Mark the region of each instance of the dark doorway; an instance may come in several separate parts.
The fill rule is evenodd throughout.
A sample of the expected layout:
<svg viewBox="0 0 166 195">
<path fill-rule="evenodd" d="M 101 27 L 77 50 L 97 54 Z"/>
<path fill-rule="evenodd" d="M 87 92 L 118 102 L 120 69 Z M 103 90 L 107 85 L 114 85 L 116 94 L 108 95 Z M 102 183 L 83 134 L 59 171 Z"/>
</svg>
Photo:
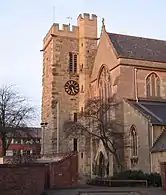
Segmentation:
<svg viewBox="0 0 166 195">
<path fill-rule="evenodd" d="M 102 152 L 100 152 L 99 159 L 99 175 L 100 177 L 104 177 L 105 175 L 105 161 L 104 156 Z"/>
</svg>

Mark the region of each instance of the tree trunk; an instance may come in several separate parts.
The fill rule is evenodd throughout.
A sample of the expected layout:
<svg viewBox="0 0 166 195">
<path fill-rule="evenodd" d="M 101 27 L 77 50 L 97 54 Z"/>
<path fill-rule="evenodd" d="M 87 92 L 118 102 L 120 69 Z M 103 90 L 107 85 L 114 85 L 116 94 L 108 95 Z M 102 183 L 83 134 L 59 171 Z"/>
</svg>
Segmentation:
<svg viewBox="0 0 166 195">
<path fill-rule="evenodd" d="M 2 157 L 6 156 L 7 146 L 7 144 L 6 135 L 3 135 L 2 133 Z"/>
<path fill-rule="evenodd" d="M 117 150 L 115 149 L 111 150 L 111 149 L 108 145 L 103 139 L 102 141 L 104 146 L 106 150 L 114 156 L 117 166 L 117 172 L 122 172 L 124 167 L 123 166 L 120 161 L 119 157 L 117 153 Z"/>
<path fill-rule="evenodd" d="M 123 170 L 123 165 L 122 165 L 118 156 L 117 153 L 114 153 L 113 155 L 117 164 L 117 173 L 124 171 Z"/>
</svg>

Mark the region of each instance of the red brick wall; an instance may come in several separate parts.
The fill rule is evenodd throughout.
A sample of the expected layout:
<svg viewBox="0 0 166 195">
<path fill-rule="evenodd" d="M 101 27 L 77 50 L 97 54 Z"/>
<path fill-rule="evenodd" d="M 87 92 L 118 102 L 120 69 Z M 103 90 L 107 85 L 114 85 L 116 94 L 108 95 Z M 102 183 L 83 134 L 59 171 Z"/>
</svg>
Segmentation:
<svg viewBox="0 0 166 195">
<path fill-rule="evenodd" d="M 46 168 L 44 164 L 40 164 L 22 165 L 11 165 L 3 164 L 5 165 L 0 165 L 0 194 L 5 195 L 40 195 L 42 194 L 44 190 L 45 176 L 45 172 Z"/>
<path fill-rule="evenodd" d="M 162 186 L 165 191 L 166 189 L 166 162 L 162 162 L 164 163 L 160 163 L 161 171 L 161 172 Z"/>
<path fill-rule="evenodd" d="M 60 188 L 67 187 L 75 186 L 77 185 L 78 175 L 78 154 L 72 154 L 67 156 L 60 161 L 52 163 L 49 164 L 50 183 L 50 188 L 54 188 L 56 187 Z"/>
</svg>

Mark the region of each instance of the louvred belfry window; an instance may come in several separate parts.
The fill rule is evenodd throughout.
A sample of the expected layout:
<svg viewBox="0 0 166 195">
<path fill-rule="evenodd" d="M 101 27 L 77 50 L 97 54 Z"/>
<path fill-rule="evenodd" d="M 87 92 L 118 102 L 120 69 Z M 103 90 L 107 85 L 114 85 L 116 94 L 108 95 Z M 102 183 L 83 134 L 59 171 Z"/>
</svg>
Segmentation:
<svg viewBox="0 0 166 195">
<path fill-rule="evenodd" d="M 77 65 L 78 61 L 77 58 L 77 54 L 70 52 L 69 53 L 69 72 L 72 73 L 77 73 Z"/>
</svg>

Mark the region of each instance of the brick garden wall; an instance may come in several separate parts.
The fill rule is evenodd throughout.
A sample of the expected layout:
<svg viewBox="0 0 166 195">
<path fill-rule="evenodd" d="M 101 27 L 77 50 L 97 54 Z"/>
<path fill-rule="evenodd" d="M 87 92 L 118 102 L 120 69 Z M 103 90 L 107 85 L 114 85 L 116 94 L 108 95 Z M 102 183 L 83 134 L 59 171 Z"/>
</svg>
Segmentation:
<svg viewBox="0 0 166 195">
<path fill-rule="evenodd" d="M 0 194 L 5 195 L 40 195 L 42 194 L 44 190 L 45 176 L 45 172 L 46 168 L 44 164 L 40 164 L 22 165 L 16 165 L 2 164 L 4 165 L 0 165 Z"/>
<path fill-rule="evenodd" d="M 49 188 L 63 188 L 67 187 L 76 186 L 77 185 L 78 175 L 78 154 L 76 153 L 65 155 L 67 154 L 53 155 L 51 156 L 53 157 L 58 156 L 63 157 L 60 161 L 47 163 L 25 164 L 1 164 L 0 167 L 0 195 L 40 195 L 44 192 L 44 187 Z"/>
<path fill-rule="evenodd" d="M 49 163 L 49 173 L 48 171 L 49 177 L 49 187 L 52 188 L 59 188 L 75 186 L 77 185 L 78 175 L 78 154 L 76 153 L 74 154 L 72 154 L 65 157 L 61 160 L 57 162 L 55 162 Z"/>
<path fill-rule="evenodd" d="M 166 162 L 164 162 L 160 163 L 161 176 L 162 182 L 162 186 L 165 191 L 166 191 Z"/>
</svg>

